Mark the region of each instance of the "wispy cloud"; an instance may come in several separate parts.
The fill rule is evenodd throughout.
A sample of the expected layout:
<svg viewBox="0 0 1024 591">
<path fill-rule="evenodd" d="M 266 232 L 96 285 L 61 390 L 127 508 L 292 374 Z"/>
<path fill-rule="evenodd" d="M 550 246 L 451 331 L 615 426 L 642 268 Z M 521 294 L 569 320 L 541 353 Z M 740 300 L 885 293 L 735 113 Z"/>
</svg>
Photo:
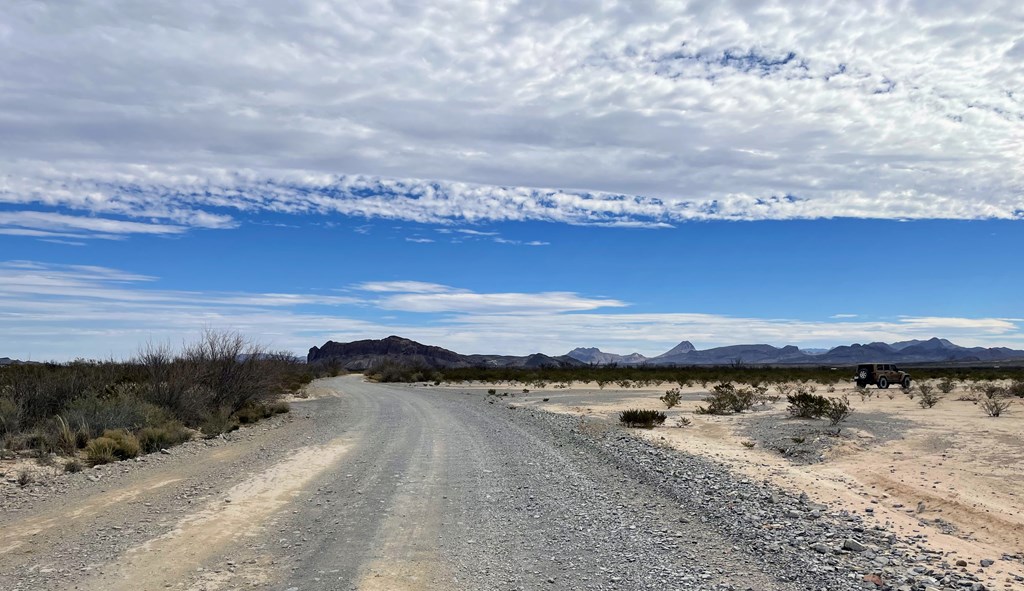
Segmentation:
<svg viewBox="0 0 1024 591">
<path fill-rule="evenodd" d="M 102 267 L 54 265 L 27 261 L 0 262 L 0 356 L 64 359 L 130 355 L 146 340 L 180 342 L 206 327 L 239 330 L 273 346 L 302 354 L 312 345 L 328 340 L 351 340 L 396 334 L 465 352 L 526 354 L 539 351 L 559 355 L 579 345 L 598 346 L 608 351 L 659 354 L 685 338 L 701 348 L 744 342 L 825 347 L 852 342 L 891 341 L 942 336 L 964 345 L 1002 345 L 1024 348 L 1020 319 L 905 316 L 890 320 L 802 320 L 691 313 L 635 313 L 622 301 L 567 292 L 516 293 L 510 292 L 481 293 L 436 283 L 416 281 L 374 281 L 348 286 L 349 294 L 208 292 L 163 290 L 157 277 Z"/>
<path fill-rule="evenodd" d="M 435 1 L 400 5 L 323 4 L 302 0 L 282 6 L 265 0 L 248 1 L 243 15 L 229 3 L 157 3 L 137 11 L 123 11 L 115 0 L 96 0 L 69 12 L 58 4 L 15 3 L 7 10 L 0 40 L 2 91 L 0 100 L 0 202 L 10 207 L 0 233 L 46 239 L 116 238 L 135 234 L 170 235 L 194 228 L 230 228 L 258 212 L 403 220 L 437 225 L 530 220 L 627 228 L 668 228 L 692 220 L 810 219 L 844 217 L 899 219 L 1021 219 L 1024 215 L 1024 145 L 1019 139 L 1024 107 L 1019 91 L 1022 37 L 1019 3 L 991 0 L 879 5 L 865 11 L 858 3 L 786 4 L 589 2 L 539 9 Z"/>
<path fill-rule="evenodd" d="M 421 294 L 448 293 L 460 291 L 452 287 L 435 283 L 416 281 L 372 281 L 355 284 L 351 288 L 360 291 L 386 293 L 408 293 Z"/>
<path fill-rule="evenodd" d="M 432 239 L 419 237 L 406 237 L 404 241 L 415 243 L 427 244 L 428 243 L 432 243 L 436 242 Z"/>
</svg>

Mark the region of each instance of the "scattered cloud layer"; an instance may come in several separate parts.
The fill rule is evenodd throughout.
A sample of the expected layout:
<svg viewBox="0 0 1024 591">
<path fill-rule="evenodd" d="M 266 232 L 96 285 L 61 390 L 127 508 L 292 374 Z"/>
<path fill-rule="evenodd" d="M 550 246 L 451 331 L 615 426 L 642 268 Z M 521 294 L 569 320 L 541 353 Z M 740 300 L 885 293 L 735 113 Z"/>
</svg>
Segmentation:
<svg viewBox="0 0 1024 591">
<path fill-rule="evenodd" d="M 964 345 L 1009 346 L 1024 348 L 1021 319 L 912 317 L 877 320 L 822 320 L 768 319 L 692 313 L 633 313 L 623 301 L 565 293 L 481 293 L 434 283 L 414 281 L 367 282 L 348 287 L 342 295 L 320 294 L 174 291 L 162 289 L 158 278 L 103 267 L 58 265 L 24 261 L 0 262 L 0 356 L 64 360 L 79 357 L 131 356 L 146 341 L 175 343 L 192 338 L 203 328 L 238 330 L 272 347 L 300 353 L 329 339 L 343 341 L 397 334 L 467 353 L 562 354 L 577 346 L 597 346 L 608 351 L 660 354 L 686 338 L 701 348 L 747 342 L 824 347 L 852 342 L 891 341 L 942 336 Z"/>
<path fill-rule="evenodd" d="M 98 0 L 85 4 L 17 3 L 7 8 L 0 32 L 0 204 L 4 204 L 0 233 L 50 239 L 113 238 L 133 234 L 176 234 L 191 228 L 230 228 L 258 212 L 354 216 L 442 224 L 529 220 L 609 226 L 662 227 L 703 219 L 883 218 L 1014 219 L 1024 218 L 1024 95 L 1024 5 L 1010 1 L 859 3 L 569 1 L 372 3 L 252 1 L 241 11 L 233 4 Z"/>
</svg>

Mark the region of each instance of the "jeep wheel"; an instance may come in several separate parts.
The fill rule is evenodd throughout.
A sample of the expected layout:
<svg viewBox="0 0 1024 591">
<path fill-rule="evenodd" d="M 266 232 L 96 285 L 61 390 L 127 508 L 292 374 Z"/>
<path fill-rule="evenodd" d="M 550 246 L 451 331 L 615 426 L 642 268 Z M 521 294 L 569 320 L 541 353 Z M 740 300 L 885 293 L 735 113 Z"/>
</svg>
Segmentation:
<svg viewBox="0 0 1024 591">
<path fill-rule="evenodd" d="M 902 385 L 903 388 L 908 389 L 911 387 L 911 377 L 907 376 L 903 378 Z"/>
<path fill-rule="evenodd" d="M 879 389 L 887 389 L 889 385 L 887 378 L 881 376 L 878 380 L 877 384 Z"/>
<path fill-rule="evenodd" d="M 858 375 L 860 381 L 865 381 L 866 383 L 868 376 L 868 371 L 866 370 L 861 370 Z"/>
</svg>

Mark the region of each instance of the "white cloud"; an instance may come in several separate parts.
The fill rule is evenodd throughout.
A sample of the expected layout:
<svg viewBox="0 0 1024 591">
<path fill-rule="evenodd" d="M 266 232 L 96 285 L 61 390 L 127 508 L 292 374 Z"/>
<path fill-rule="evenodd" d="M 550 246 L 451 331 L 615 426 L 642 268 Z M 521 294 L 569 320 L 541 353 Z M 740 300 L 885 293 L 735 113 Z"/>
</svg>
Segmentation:
<svg viewBox="0 0 1024 591">
<path fill-rule="evenodd" d="M 853 342 L 893 341 L 940 336 L 966 346 L 1009 346 L 1024 350 L 1022 320 L 1005 318 L 907 317 L 882 320 L 804 320 L 743 317 L 693 313 L 633 313 L 617 300 L 566 293 L 476 293 L 435 283 L 412 281 L 368 282 L 350 287 L 364 296 L 339 296 L 319 294 L 197 292 L 162 290 L 158 278 L 101 267 L 51 265 L 26 261 L 0 262 L 0 356 L 41 359 L 65 359 L 132 355 L 144 341 L 175 342 L 191 338 L 203 328 L 238 330 L 270 346 L 300 353 L 329 339 L 343 341 L 397 334 L 466 353 L 561 354 L 577 346 L 597 346 L 607 351 L 660 354 L 686 338 L 701 348 L 742 343 L 794 344 L 807 347 L 826 347 Z M 404 312 L 396 318 L 383 310 Z"/>
<path fill-rule="evenodd" d="M 378 300 L 374 303 L 381 309 L 421 313 L 470 313 L 505 314 L 513 313 L 544 314 L 590 310 L 608 307 L 625 307 L 626 303 L 611 299 L 584 298 L 575 293 L 563 292 L 519 293 L 463 293 L 417 293 L 393 295 Z"/>
<path fill-rule="evenodd" d="M 428 243 L 432 243 L 436 242 L 432 239 L 416 237 L 407 237 L 404 239 L 408 242 L 425 244 Z"/>
<path fill-rule="evenodd" d="M 6 10 L 0 62 L 0 202 L 11 208 L 59 208 L 63 217 L 7 219 L 0 232 L 44 238 L 105 237 L 235 226 L 239 214 L 261 212 L 330 214 L 434 223 L 535 220 L 623 227 L 665 227 L 700 219 L 885 218 L 1020 219 L 1024 214 L 1024 145 L 1021 141 L 1024 29 L 1021 3 L 995 1 L 862 5 L 848 2 L 660 3 L 585 0 L 556 4 L 435 1 L 393 4 L 248 2 L 242 13 L 231 3 L 148 2 L 143 8 L 123 0 L 98 0 L 69 9 L 62 4 L 16 3 Z"/>
<path fill-rule="evenodd" d="M 447 293 L 461 291 L 451 287 L 435 283 L 416 281 L 374 281 L 370 282 L 365 282 L 353 285 L 352 288 L 356 290 L 370 292 L 382 292 L 427 294 L 440 293 Z"/>
</svg>

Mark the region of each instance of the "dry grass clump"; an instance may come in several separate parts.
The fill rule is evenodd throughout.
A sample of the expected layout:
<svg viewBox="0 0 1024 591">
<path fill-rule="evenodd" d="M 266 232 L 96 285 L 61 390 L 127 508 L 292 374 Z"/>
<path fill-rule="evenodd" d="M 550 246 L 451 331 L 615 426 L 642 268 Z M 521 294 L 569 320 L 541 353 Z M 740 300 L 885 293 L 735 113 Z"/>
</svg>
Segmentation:
<svg viewBox="0 0 1024 591">
<path fill-rule="evenodd" d="M 179 422 L 171 421 L 160 426 L 154 427 L 146 427 L 139 430 L 136 436 L 141 447 L 145 453 L 152 453 L 178 445 L 188 441 L 192 438 L 192 432 Z"/>
</svg>

